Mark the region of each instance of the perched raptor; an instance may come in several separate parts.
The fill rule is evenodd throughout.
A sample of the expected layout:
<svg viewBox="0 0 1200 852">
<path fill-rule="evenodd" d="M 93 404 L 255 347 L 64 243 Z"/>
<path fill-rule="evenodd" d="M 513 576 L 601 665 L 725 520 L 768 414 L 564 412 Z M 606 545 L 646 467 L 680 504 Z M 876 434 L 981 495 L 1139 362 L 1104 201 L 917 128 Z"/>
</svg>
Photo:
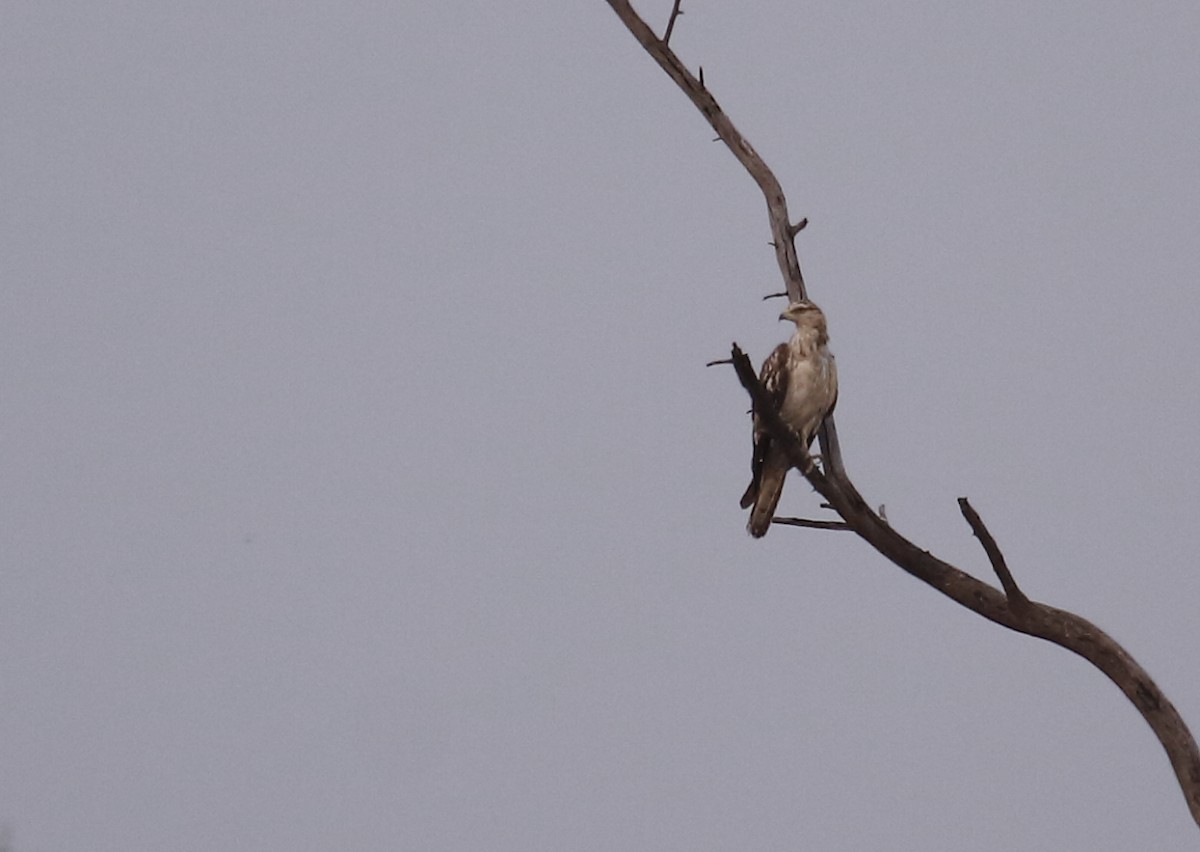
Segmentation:
<svg viewBox="0 0 1200 852">
<path fill-rule="evenodd" d="M 829 351 L 826 321 L 823 312 L 813 302 L 802 300 L 790 304 L 779 317 L 794 322 L 796 329 L 789 341 L 778 346 L 762 364 L 760 382 L 783 421 L 794 430 L 806 448 L 811 444 L 825 417 L 833 411 L 837 397 L 837 372 L 834 357 Z M 785 477 L 791 466 L 786 453 L 773 439 L 765 424 L 755 413 L 753 427 L 752 480 L 741 500 L 741 508 L 752 508 L 746 528 L 753 537 L 762 537 L 767 533 L 782 492 Z"/>
</svg>

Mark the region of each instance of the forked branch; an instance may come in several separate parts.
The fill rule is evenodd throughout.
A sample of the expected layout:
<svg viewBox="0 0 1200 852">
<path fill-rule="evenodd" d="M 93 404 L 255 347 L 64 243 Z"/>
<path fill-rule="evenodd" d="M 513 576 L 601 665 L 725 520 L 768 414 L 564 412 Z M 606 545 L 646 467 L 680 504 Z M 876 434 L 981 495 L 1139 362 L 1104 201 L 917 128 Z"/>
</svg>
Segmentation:
<svg viewBox="0 0 1200 852">
<path fill-rule="evenodd" d="M 820 493 L 850 528 L 898 567 L 984 618 L 1015 631 L 1046 640 L 1074 652 L 1100 669 L 1131 701 L 1155 733 L 1167 753 L 1194 820 L 1200 825 L 1200 752 L 1184 720 L 1148 674 L 1126 650 L 1094 624 L 1072 613 L 1029 600 L 1017 587 L 993 539 L 971 507 L 968 519 L 977 535 L 982 530 L 988 541 L 984 547 L 1007 589 L 1004 593 L 924 551 L 900 534 L 871 509 L 845 474 L 826 474 L 807 464 L 807 451 L 770 405 L 749 358 L 734 344 L 731 357 L 737 375 L 775 439 L 787 451 L 794 467 L 802 471 L 814 489 Z"/>
<path fill-rule="evenodd" d="M 1011 604 L 1016 608 L 1028 606 L 1030 602 L 1017 585 L 995 540 L 980 517 L 967 498 L 958 498 L 960 510 L 973 532 L 979 540 Z"/>
<path fill-rule="evenodd" d="M 1167 753 L 1194 820 L 1200 825 L 1200 750 L 1182 718 L 1147 673 L 1118 643 L 1090 622 L 1074 614 L 1029 600 L 1019 589 L 992 535 L 966 499 L 959 500 L 960 510 L 979 539 L 1002 586 L 1003 592 L 939 559 L 902 536 L 866 503 L 844 470 L 832 416 L 821 429 L 823 470 L 811 464 L 807 450 L 771 407 L 749 358 L 734 344 L 730 360 L 753 405 L 791 461 L 843 520 L 839 522 L 812 522 L 799 519 L 776 519 L 799 526 L 834 526 L 852 530 L 898 567 L 965 607 L 1006 628 L 1050 641 L 1088 660 L 1118 686 L 1150 726 Z M 701 81 L 691 74 L 668 46 L 666 38 L 660 40 L 625 0 L 606 0 L 632 34 L 687 95 L 758 184 L 767 202 L 772 239 L 789 298 L 793 301 L 806 295 L 793 240 L 805 222 L 790 225 L 783 190 L 771 171 L 734 126 Z M 680 8 L 675 2 L 670 22 L 672 29 Z"/>
</svg>

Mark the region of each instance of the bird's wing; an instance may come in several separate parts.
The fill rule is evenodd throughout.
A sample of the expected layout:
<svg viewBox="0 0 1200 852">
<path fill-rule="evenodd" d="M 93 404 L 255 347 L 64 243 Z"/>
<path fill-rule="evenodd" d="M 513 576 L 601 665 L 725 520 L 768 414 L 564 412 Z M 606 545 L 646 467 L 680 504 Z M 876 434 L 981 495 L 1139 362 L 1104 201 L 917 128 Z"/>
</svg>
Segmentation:
<svg viewBox="0 0 1200 852">
<path fill-rule="evenodd" d="M 767 357 L 762 366 L 759 378 L 773 410 L 779 411 L 786 397 L 791 370 L 788 365 L 789 351 L 786 344 L 781 344 Z M 758 500 L 762 481 L 764 464 L 770 451 L 772 442 L 770 432 L 755 412 L 753 427 L 752 479 L 740 501 L 741 508 L 748 508 Z"/>
</svg>

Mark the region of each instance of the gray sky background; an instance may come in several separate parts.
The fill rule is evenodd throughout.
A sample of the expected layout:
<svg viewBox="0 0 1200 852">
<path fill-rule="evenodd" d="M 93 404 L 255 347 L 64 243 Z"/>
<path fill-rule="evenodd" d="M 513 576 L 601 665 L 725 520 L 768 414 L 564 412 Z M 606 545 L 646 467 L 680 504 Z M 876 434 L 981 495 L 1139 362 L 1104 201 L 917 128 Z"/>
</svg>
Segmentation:
<svg viewBox="0 0 1200 852">
<path fill-rule="evenodd" d="M 189 850 L 1107 850 L 1195 848 L 1196 834 L 1162 749 L 1119 691 L 1079 658 L 988 624 L 904 575 L 851 535 L 779 528 L 761 542 L 748 539 L 737 504 L 749 472 L 748 402 L 729 369 L 704 369 L 737 339 L 758 361 L 786 332 L 762 295 L 780 289 L 761 198 L 747 175 L 603 3 L 144 2 L 7 4 L 0 36 L 0 467 L 0 815 L 19 852 L 185 852 Z M 842 378 L 838 423 L 851 476 L 904 534 L 981 578 L 990 573 L 953 500 L 967 494 L 989 523 L 1028 594 L 1096 620 L 1141 660 L 1193 726 L 1200 726 L 1197 389 L 1200 376 L 1200 5 L 1189 2 L 876 3 L 690 0 L 672 41 L 783 181 L 794 214 L 812 220 L 799 245 L 812 295 L 827 311 Z M 812 491 L 792 480 L 781 511 L 820 516 Z M 639 5 L 661 31 L 670 0 Z"/>
</svg>

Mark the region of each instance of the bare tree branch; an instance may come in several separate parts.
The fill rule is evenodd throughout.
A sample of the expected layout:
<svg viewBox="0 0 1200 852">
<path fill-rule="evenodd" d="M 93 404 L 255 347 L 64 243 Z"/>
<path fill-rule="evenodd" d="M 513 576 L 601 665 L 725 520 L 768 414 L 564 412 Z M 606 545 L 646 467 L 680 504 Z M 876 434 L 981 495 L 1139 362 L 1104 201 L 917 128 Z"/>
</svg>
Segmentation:
<svg viewBox="0 0 1200 852">
<path fill-rule="evenodd" d="M 960 509 L 981 543 L 1005 591 L 1000 591 L 939 559 L 902 536 L 866 503 L 845 472 L 833 418 L 827 418 L 820 435 L 824 471 L 813 464 L 805 447 L 771 407 L 750 360 L 735 343 L 730 360 L 754 407 L 792 462 L 842 519 L 841 523 L 778 518 L 775 523 L 851 529 L 898 567 L 965 607 L 1006 628 L 1050 641 L 1088 660 L 1117 685 L 1145 719 L 1166 751 L 1194 820 L 1200 825 L 1200 750 L 1182 718 L 1147 673 L 1119 644 L 1092 623 L 1074 614 L 1029 600 L 1016 584 L 993 537 L 965 498 L 959 501 Z M 704 85 L 703 77 L 695 78 L 666 44 L 680 9 L 675 1 L 665 38 L 659 40 L 626 0 L 606 0 L 637 40 L 685 93 L 757 183 L 766 200 L 773 245 L 790 301 L 806 297 L 793 239 L 807 220 L 790 225 L 784 193 L 773 173 L 735 127 Z"/>
<path fill-rule="evenodd" d="M 808 519 L 789 517 L 775 517 L 771 520 L 773 524 L 803 527 L 816 529 L 833 530 L 849 530 L 853 529 L 849 525 L 842 521 L 837 521 Z"/>
<path fill-rule="evenodd" d="M 791 235 L 785 197 L 778 180 L 750 144 L 744 138 L 705 87 L 702 80 L 692 75 L 668 46 L 666 38 L 660 40 L 626 0 L 607 0 L 620 19 L 644 48 L 684 92 L 759 186 L 767 201 L 771 231 L 777 258 L 791 301 L 797 301 L 805 296 L 804 284 Z"/>
<path fill-rule="evenodd" d="M 1194 820 L 1200 825 L 1200 751 L 1184 720 L 1148 674 L 1126 650 L 1094 624 L 1072 613 L 1028 600 L 1019 590 L 1005 566 L 1014 593 L 1005 594 L 917 547 L 874 513 L 847 477 L 807 465 L 808 453 L 770 404 L 750 360 L 735 343 L 730 356 L 739 379 L 774 438 L 787 451 L 793 466 L 800 470 L 852 530 L 898 567 L 965 607 L 991 621 L 1015 631 L 1046 640 L 1074 652 L 1100 669 L 1131 701 L 1149 725 L 1167 753 Z M 993 565 L 1003 564 L 1002 556 Z"/>
<path fill-rule="evenodd" d="M 678 16 L 682 14 L 681 5 L 682 0 L 674 0 L 673 8 L 662 40 L 663 45 L 666 46 L 669 42 Z"/>
<path fill-rule="evenodd" d="M 980 517 L 966 497 L 958 499 L 960 510 L 973 532 L 980 542 L 1010 602 L 1017 609 L 1028 606 L 1030 602 L 1017 585 L 995 540 Z"/>
</svg>

